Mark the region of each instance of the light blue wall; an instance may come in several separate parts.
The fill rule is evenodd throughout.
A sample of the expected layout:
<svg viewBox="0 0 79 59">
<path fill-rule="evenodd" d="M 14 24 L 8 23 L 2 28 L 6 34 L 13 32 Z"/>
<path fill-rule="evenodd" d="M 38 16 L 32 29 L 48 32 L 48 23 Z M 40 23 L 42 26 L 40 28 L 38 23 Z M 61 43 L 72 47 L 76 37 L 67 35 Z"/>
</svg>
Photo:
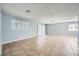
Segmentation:
<svg viewBox="0 0 79 59">
<path fill-rule="evenodd" d="M 1 56 L 2 47 L 1 42 L 2 44 L 2 38 L 1 27 L 1 3 L 0 6 L 0 54 Z"/>
<path fill-rule="evenodd" d="M 74 24 L 78 22 L 76 21 L 72 21 L 74 22 L 70 22 L 58 23 L 54 24 L 46 25 L 46 34 L 51 35 L 55 35 L 68 36 L 77 36 L 77 32 L 72 32 L 68 31 L 68 28 L 69 24 Z"/>
<path fill-rule="evenodd" d="M 79 30 L 78 32 L 78 49 L 79 47 Z M 78 31 L 79 29 L 79 16 L 78 18 Z M 78 52 L 79 52 L 79 51 L 78 50 Z M 78 55 L 79 57 L 79 54 Z"/>
<path fill-rule="evenodd" d="M 2 42 L 5 43 L 3 42 L 13 41 L 19 39 L 26 38 L 26 40 L 29 36 L 33 36 L 33 34 L 34 32 L 37 36 L 37 24 L 30 21 L 27 20 L 29 19 L 24 19 L 19 17 L 15 17 L 7 14 L 3 12 L 2 13 L 2 30 L 3 28 L 2 33 Z M 27 30 L 22 30 L 20 31 L 16 30 L 12 30 L 11 27 L 11 19 L 13 19 L 22 21 L 26 22 L 24 21 L 29 22 L 29 29 Z"/>
<path fill-rule="evenodd" d="M 1 41 L 1 6 L 0 8 L 0 43 Z"/>
</svg>

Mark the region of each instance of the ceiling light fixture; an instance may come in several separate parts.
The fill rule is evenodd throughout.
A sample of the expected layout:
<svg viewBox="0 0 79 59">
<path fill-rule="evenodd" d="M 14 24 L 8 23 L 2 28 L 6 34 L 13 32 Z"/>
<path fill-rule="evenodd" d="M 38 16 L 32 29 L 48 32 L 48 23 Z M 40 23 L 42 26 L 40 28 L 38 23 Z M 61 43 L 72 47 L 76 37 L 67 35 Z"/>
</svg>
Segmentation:
<svg viewBox="0 0 79 59">
<path fill-rule="evenodd" d="M 28 10 L 26 10 L 27 13 L 28 11 L 28 13 L 32 11 Z"/>
</svg>

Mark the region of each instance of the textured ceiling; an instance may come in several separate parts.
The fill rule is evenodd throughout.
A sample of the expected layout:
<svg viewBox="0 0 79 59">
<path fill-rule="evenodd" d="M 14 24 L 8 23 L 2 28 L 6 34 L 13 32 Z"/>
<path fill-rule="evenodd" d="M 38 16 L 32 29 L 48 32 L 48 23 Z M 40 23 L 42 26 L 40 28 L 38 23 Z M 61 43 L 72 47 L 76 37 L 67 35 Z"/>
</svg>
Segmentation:
<svg viewBox="0 0 79 59">
<path fill-rule="evenodd" d="M 63 22 L 64 20 L 67 21 L 72 20 L 76 20 L 74 19 L 78 16 L 79 12 L 79 4 L 77 3 L 62 3 L 64 4 L 60 3 L 36 3 L 38 4 L 31 3 L 28 3 L 24 4 L 3 4 L 3 11 L 14 16 L 17 16 L 30 19 L 35 21 L 39 21 L 43 23 L 52 23 L 53 21 L 57 21 L 55 22 L 60 21 L 62 20 Z M 28 10 L 31 12 L 26 12 Z"/>
</svg>

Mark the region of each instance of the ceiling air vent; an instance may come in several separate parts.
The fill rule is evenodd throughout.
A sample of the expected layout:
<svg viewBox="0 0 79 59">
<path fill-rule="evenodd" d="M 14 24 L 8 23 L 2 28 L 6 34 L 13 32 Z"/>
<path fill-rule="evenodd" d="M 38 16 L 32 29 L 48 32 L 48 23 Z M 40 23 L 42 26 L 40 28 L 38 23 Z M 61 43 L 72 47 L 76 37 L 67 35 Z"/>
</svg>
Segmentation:
<svg viewBox="0 0 79 59">
<path fill-rule="evenodd" d="M 55 22 L 55 20 L 52 20 L 52 22 Z"/>
</svg>

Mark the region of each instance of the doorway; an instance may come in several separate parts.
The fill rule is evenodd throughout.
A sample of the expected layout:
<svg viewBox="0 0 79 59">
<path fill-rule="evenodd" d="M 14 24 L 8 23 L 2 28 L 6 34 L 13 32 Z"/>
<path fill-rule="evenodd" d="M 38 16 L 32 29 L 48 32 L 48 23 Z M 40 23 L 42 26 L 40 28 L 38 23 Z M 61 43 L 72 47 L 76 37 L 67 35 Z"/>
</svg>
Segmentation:
<svg viewBox="0 0 79 59">
<path fill-rule="evenodd" d="M 38 24 L 38 26 L 37 30 L 38 28 L 37 32 L 38 36 L 46 35 L 45 34 L 45 25 L 43 24 Z"/>
</svg>

